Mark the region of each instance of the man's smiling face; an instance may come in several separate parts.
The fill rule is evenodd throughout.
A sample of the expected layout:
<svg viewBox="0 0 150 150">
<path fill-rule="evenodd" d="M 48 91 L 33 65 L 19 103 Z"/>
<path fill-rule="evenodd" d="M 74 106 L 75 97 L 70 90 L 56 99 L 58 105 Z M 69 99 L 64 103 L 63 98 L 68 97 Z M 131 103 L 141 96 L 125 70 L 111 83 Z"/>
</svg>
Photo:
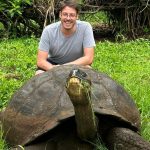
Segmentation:
<svg viewBox="0 0 150 150">
<path fill-rule="evenodd" d="M 62 29 L 63 28 L 66 30 L 73 30 L 74 27 L 76 23 L 77 18 L 78 20 L 78 15 L 75 9 L 67 6 L 59 13 L 61 14 L 59 14 L 62 25 Z"/>
</svg>

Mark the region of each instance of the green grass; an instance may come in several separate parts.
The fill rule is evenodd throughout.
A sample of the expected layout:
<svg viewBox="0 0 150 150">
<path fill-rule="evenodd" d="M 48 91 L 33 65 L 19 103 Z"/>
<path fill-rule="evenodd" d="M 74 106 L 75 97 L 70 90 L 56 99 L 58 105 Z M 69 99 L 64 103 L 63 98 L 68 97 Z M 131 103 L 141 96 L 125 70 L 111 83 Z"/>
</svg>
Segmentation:
<svg viewBox="0 0 150 150">
<path fill-rule="evenodd" d="M 124 86 L 124 88 L 128 91 L 135 101 L 141 113 L 142 130 L 141 131 L 142 136 L 150 142 L 150 101 L 149 103 L 150 97 L 150 41 L 145 39 L 139 39 L 134 41 L 118 43 L 114 43 L 107 41 L 101 42 L 97 42 L 97 45 L 95 49 L 95 58 L 93 66 L 94 69 L 98 70 L 107 74 L 114 79 L 119 83 Z M 1 91 L 0 98 L 0 107 L 3 108 L 5 107 L 13 94 L 17 89 L 35 74 L 36 62 L 36 56 L 37 52 L 38 40 L 33 38 L 26 38 L 22 39 L 18 39 L 6 40 L 0 42 L 0 93 Z M 2 132 L 0 132 L 0 149 L 4 149 L 5 143 L 2 139 Z"/>
<path fill-rule="evenodd" d="M 0 44 L 0 86 L 0 90 L 2 94 L 0 96 L 0 106 L 1 108 L 5 106 L 9 100 L 12 94 L 28 79 L 34 74 L 35 70 L 37 46 L 37 40 L 35 39 L 17 39 L 15 40 L 11 40 L 1 41 Z"/>
</svg>

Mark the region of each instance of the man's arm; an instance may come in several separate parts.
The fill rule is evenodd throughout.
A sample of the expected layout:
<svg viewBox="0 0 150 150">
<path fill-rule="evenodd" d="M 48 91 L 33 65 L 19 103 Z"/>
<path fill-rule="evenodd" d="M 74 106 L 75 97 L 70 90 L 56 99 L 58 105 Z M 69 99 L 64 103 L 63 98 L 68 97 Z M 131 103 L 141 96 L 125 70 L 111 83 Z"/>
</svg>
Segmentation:
<svg viewBox="0 0 150 150">
<path fill-rule="evenodd" d="M 37 61 L 37 65 L 38 67 L 43 69 L 47 71 L 48 70 L 52 69 L 55 65 L 53 65 L 47 61 L 48 56 L 48 52 L 40 50 L 38 50 Z"/>
<path fill-rule="evenodd" d="M 86 65 L 91 65 L 93 61 L 94 57 L 94 48 L 84 48 L 84 56 L 75 60 L 71 62 L 69 62 L 63 65 L 75 64 L 78 65 L 88 66 Z M 53 65 L 47 61 L 48 56 L 48 52 L 42 51 L 43 50 L 38 50 L 37 61 L 37 65 L 38 67 L 43 69 L 47 71 L 48 70 L 52 69 L 54 67 L 58 65 Z"/>
<path fill-rule="evenodd" d="M 81 57 L 71 62 L 67 63 L 66 64 L 66 65 L 69 64 L 84 65 L 84 66 L 89 65 L 91 65 L 93 61 L 94 57 L 94 48 L 93 47 L 91 48 L 84 48 L 84 53 L 83 57 Z"/>
</svg>

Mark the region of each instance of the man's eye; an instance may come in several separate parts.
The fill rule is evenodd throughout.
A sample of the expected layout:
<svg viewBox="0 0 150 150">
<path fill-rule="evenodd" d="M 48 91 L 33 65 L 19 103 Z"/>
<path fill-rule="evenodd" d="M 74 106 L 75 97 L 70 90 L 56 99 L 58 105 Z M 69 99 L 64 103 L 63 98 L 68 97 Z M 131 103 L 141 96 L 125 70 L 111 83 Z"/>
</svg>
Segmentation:
<svg viewBox="0 0 150 150">
<path fill-rule="evenodd" d="M 63 16 L 67 17 L 69 15 L 66 13 L 64 13 Z"/>
<path fill-rule="evenodd" d="M 61 14 L 64 16 L 62 17 L 68 17 L 73 18 L 77 15 L 76 14 L 70 13 L 71 14 L 65 13 Z"/>
<path fill-rule="evenodd" d="M 75 14 L 71 14 L 68 16 L 72 17 L 75 17 Z"/>
</svg>

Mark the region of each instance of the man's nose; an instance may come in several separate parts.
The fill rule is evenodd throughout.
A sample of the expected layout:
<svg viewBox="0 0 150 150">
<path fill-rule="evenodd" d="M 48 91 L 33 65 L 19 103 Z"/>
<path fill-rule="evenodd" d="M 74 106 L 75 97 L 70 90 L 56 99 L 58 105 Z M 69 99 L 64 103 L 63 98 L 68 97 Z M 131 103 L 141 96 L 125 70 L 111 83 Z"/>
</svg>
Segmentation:
<svg viewBox="0 0 150 150">
<path fill-rule="evenodd" d="M 71 16 L 69 15 L 67 15 L 67 19 L 71 19 Z"/>
</svg>

